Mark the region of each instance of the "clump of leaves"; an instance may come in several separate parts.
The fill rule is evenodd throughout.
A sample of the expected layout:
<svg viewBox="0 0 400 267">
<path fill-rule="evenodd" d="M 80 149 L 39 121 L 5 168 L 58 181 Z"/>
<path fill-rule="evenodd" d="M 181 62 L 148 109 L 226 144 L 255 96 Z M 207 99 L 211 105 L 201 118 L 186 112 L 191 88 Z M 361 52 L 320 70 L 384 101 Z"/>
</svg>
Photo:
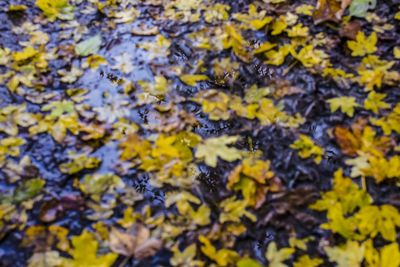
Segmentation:
<svg viewBox="0 0 400 267">
<path fill-rule="evenodd" d="M 308 158 L 312 157 L 314 158 L 314 162 L 318 164 L 320 163 L 324 154 L 324 149 L 321 147 L 315 144 L 313 140 L 309 137 L 305 135 L 301 134 L 299 137 L 299 139 L 294 142 L 290 147 L 294 149 L 298 150 L 298 153 L 301 158 Z"/>
<path fill-rule="evenodd" d="M 36 0 L 36 6 L 40 8 L 44 14 L 49 20 L 49 21 L 53 21 L 57 18 L 64 19 L 69 19 L 67 20 L 73 19 L 73 6 L 69 5 L 69 1 L 67 0 Z"/>
</svg>

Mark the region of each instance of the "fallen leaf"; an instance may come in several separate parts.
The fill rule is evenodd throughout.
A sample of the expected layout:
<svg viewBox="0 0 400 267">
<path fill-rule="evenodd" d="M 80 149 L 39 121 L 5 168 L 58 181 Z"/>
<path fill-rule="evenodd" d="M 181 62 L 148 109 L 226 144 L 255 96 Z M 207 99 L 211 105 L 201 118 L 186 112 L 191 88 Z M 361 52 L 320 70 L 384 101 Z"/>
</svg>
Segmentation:
<svg viewBox="0 0 400 267">
<path fill-rule="evenodd" d="M 113 252 L 129 257 L 133 256 L 137 259 L 143 259 L 153 255 L 161 248 L 162 242 L 158 239 L 150 237 L 150 230 L 141 224 L 137 224 L 132 228 L 126 232 L 122 232 L 115 228 L 112 228 L 109 237 L 110 247 Z"/>
<path fill-rule="evenodd" d="M 76 53 L 81 56 L 86 56 L 94 54 L 96 54 L 100 48 L 102 40 L 101 36 L 102 35 L 98 34 L 84 41 L 83 41 L 76 45 L 75 50 Z"/>
</svg>

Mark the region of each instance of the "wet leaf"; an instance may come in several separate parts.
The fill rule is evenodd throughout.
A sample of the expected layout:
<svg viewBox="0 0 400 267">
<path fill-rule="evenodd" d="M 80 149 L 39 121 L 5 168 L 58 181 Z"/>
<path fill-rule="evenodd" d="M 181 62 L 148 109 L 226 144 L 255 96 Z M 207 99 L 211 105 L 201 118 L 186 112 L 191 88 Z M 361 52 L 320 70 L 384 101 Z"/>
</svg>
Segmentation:
<svg viewBox="0 0 400 267">
<path fill-rule="evenodd" d="M 274 267 L 285 267 L 289 265 L 284 264 L 284 261 L 288 260 L 292 255 L 295 251 L 293 248 L 283 248 L 279 249 L 277 248 L 277 244 L 274 242 L 270 242 L 266 251 L 265 255 L 269 263 L 268 267 L 269 266 Z"/>
<path fill-rule="evenodd" d="M 96 54 L 100 48 L 102 40 L 101 36 L 102 35 L 98 34 L 83 41 L 76 45 L 75 50 L 76 53 L 81 56 L 88 56 L 94 54 Z"/>
<path fill-rule="evenodd" d="M 357 242 L 348 240 L 346 244 L 342 246 L 338 247 L 325 247 L 324 249 L 328 256 L 330 261 L 336 263 L 338 267 L 361 266 L 361 262 L 363 261 L 364 256 L 365 248 L 364 244 L 361 245 Z"/>
<path fill-rule="evenodd" d="M 63 258 L 63 265 L 70 267 L 81 267 L 82 265 L 87 266 L 107 267 L 111 267 L 117 258 L 117 254 L 112 253 L 108 253 L 101 255 L 97 255 L 99 244 L 97 240 L 95 239 L 93 234 L 85 230 L 81 235 L 72 237 L 72 242 L 73 248 L 69 252 L 73 259 Z"/>
<path fill-rule="evenodd" d="M 352 0 L 349 10 L 351 16 L 362 17 L 362 18 L 366 17 L 367 13 L 368 10 L 373 9 L 375 8 L 377 1 L 375 0 Z"/>
<path fill-rule="evenodd" d="M 356 98 L 343 96 L 344 97 L 340 97 L 332 98 L 326 101 L 330 104 L 330 108 L 331 112 L 335 112 L 339 109 L 349 117 L 353 117 L 354 113 L 354 108 L 359 106 L 356 102 Z"/>
<path fill-rule="evenodd" d="M 217 161 L 218 157 L 226 161 L 231 162 L 240 159 L 242 156 L 239 150 L 235 148 L 229 147 L 227 146 L 234 143 L 238 140 L 238 136 L 222 136 L 217 138 L 212 138 L 206 139 L 203 143 L 198 146 L 195 156 L 200 159 L 204 159 L 204 161 L 208 166 L 215 167 L 217 166 Z"/>
<path fill-rule="evenodd" d="M 367 37 L 365 36 L 364 32 L 360 31 L 359 31 L 356 37 L 356 41 L 348 41 L 347 43 L 348 47 L 352 50 L 352 56 L 365 56 L 365 55 L 373 53 L 377 51 L 376 45 L 378 38 L 377 39 L 377 35 L 374 31 L 371 35 Z"/>
<path fill-rule="evenodd" d="M 150 232 L 147 228 L 142 225 L 137 225 L 132 229 L 132 233 L 128 232 L 122 232 L 115 228 L 112 228 L 109 238 L 111 251 L 128 257 L 133 256 L 138 259 L 142 259 L 154 255 L 161 247 L 161 241 L 155 238 L 150 238 Z"/>
</svg>

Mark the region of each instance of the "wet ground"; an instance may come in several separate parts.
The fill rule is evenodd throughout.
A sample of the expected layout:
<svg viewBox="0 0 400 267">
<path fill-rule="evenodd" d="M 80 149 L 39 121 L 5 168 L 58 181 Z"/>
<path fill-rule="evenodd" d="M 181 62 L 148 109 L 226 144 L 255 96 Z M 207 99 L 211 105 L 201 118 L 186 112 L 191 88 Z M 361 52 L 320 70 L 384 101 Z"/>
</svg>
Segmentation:
<svg viewBox="0 0 400 267">
<path fill-rule="evenodd" d="M 220 226 L 224 241 L 214 243 L 219 248 L 225 247 L 225 242 L 241 255 L 248 255 L 265 265 L 267 261 L 264 256 L 269 243 L 274 240 L 280 246 L 287 246 L 289 237 L 295 233 L 298 239 L 312 236 L 316 239 L 309 242 L 308 254 L 324 258 L 321 246 L 323 242 L 339 245 L 344 238 L 318 226 L 327 219 L 324 214 L 307 208 L 320 197 L 320 193 L 331 189 L 333 173 L 342 167 L 348 176 L 352 168 L 345 164 L 346 157 L 331 132 L 337 126 L 348 127 L 361 117 L 367 118 L 373 114 L 366 110 L 357 110 L 352 118 L 341 112 L 331 112 L 326 100 L 343 95 L 355 97 L 361 104 L 368 94 L 361 85 L 354 82 L 343 83 L 321 75 L 324 67 L 307 68 L 289 54 L 281 65 L 268 64 L 262 54 L 252 55 L 246 61 L 230 49 L 218 49 L 218 30 L 235 20 L 218 20 L 208 23 L 203 20 L 192 22 L 186 20 L 189 14 L 196 14 L 196 8 L 176 19 L 165 16 L 166 5 L 153 1 L 108 1 L 116 3 L 99 11 L 94 3 L 107 1 L 69 1 L 76 6 L 73 20 L 56 19 L 53 23 L 46 19 L 33 1 L 10 0 L 0 2 L 0 48 L 20 52 L 36 31 L 48 34 L 49 41 L 41 45 L 39 41 L 32 45 L 47 58 L 48 66 L 34 71 L 31 87 L 21 82 L 15 90 L 10 89 L 9 78 L 3 78 L 8 72 L 24 74 L 9 63 L 0 65 L 0 109 L 12 105 L 25 105 L 27 113 L 44 115 L 36 121 L 45 120 L 43 107 L 47 104 L 65 100 L 72 102 L 82 128 L 75 134 L 70 128 L 63 137 L 58 138 L 50 130 L 33 134 L 31 128 L 19 125 L 17 135 L 0 130 L 0 140 L 10 136 L 17 136 L 25 140 L 17 156 L 7 155 L 0 168 L 0 188 L 3 214 L 11 205 L 12 215 L 0 215 L 0 266 L 25 266 L 34 253 L 49 249 L 37 244 L 23 244 L 28 227 L 57 225 L 68 229 L 68 237 L 78 235 L 85 229 L 96 232 L 95 222 L 100 222 L 109 227 L 117 225 L 127 207 L 133 207 L 136 212 L 143 213 L 144 206 L 150 207 L 152 217 L 165 216 L 165 224 L 182 224 L 183 232 L 172 238 L 162 236 L 163 227 L 148 223 L 155 236 L 164 242 L 156 254 L 141 260 L 120 256 L 113 266 L 170 266 L 172 244 L 179 244 L 181 250 L 197 241 L 198 235 L 208 235 Z M 193 156 L 183 165 L 195 164 L 194 185 L 189 187 L 160 182 L 163 168 L 146 171 L 133 159 L 121 160 L 121 144 L 134 134 L 154 143 L 158 135 L 173 136 L 183 132 L 195 134 L 203 139 L 228 135 L 240 137 L 234 147 L 249 153 L 260 151 L 262 160 L 269 160 L 278 189 L 266 193 L 266 199 L 259 208 L 248 207 L 258 220 L 240 219 L 247 230 L 238 236 L 229 236 L 229 230 L 218 224 L 221 202 L 234 194 L 241 200 L 241 194 L 226 188 L 227 178 L 240 162 L 219 160 L 216 167 L 208 166 L 204 161 Z M 268 87 L 277 92 L 271 99 L 293 118 L 298 114 L 305 120 L 295 126 L 288 126 L 280 120 L 264 124 L 229 111 L 229 118 L 214 120 L 195 99 L 203 92 L 213 90 L 244 99 L 248 90 L 254 85 L 259 88 Z M 300 15 L 297 20 L 309 28 L 310 37 L 322 32 L 329 41 L 324 48 L 333 67 L 352 73 L 358 64 L 345 47 L 347 38 L 340 35 L 342 24 L 329 21 L 315 25 L 313 17 Z M 210 208 L 210 224 L 191 228 L 171 216 L 180 214 L 177 208 L 165 204 L 167 194 L 181 190 L 190 192 Z M 379 50 L 375 53 L 385 60 L 393 60 L 392 48 L 400 45 L 400 24 L 393 19 L 393 9 L 398 7 L 398 1 L 380 1 L 374 11 L 382 18 L 388 18 L 387 23 L 394 25 L 393 29 L 379 34 Z M 216 1 L 230 6 L 229 14 L 246 13 L 248 5 L 252 3 L 273 16 L 284 15 L 302 4 L 316 5 L 315 1 L 289 1 L 277 6 L 259 1 Z M 100 33 L 103 41 L 97 53 L 109 62 L 93 69 L 82 67 L 87 57 L 74 54 L 74 45 Z M 87 175 L 115 174 L 123 180 L 124 188 L 105 187 L 97 199 L 77 185 Z M 371 178 L 365 182 L 375 204 L 388 204 L 400 208 L 399 188 L 391 181 L 378 184 Z M 301 133 L 310 136 L 325 152 L 318 165 L 312 158 L 302 159 L 291 146 Z M 259 30 L 242 30 L 241 34 L 248 43 L 247 50 L 266 42 L 289 43 L 291 38 L 282 35 L 270 36 L 266 27 Z M 100 163 L 93 168 L 84 168 L 73 174 L 64 173 L 59 166 L 71 161 L 71 152 L 97 158 Z M 40 177 L 46 184 L 39 192 L 18 200 L 15 193 L 25 181 Z M 126 8 L 134 6 L 141 13 L 132 22 L 118 23 L 111 13 L 123 9 L 123 3 L 128 3 Z M 394 107 L 399 101 L 398 81 L 392 84 L 383 84 L 381 91 L 388 94 L 384 101 Z M 199 81 L 192 85 L 183 82 L 180 76 L 188 73 L 207 75 L 207 79 Z M 63 82 L 59 71 L 64 69 L 68 73 L 76 67 L 83 72 L 70 82 Z M 192 38 L 191 33 L 210 38 L 211 49 L 200 48 L 201 39 Z M 142 46 L 146 43 L 155 44 L 162 35 L 170 43 L 145 50 Z M 358 18 L 363 30 L 371 33 L 373 24 Z M 153 88 L 157 81 L 157 77 L 165 77 L 167 82 L 157 89 Z M 10 5 L 26 5 L 26 10 L 10 11 Z M 399 72 L 400 63 L 397 59 L 390 70 Z M 10 174 L 8 165 L 11 161 L 19 165 Z M 23 167 L 20 161 L 27 156 L 31 162 Z M 395 144 L 400 140 L 395 132 L 391 137 Z M 203 14 L 212 1 L 204 1 Z M 209 266 L 209 259 L 202 254 L 201 258 Z M 322 266 L 336 266 L 326 260 Z M 288 88 L 286 92 L 279 94 L 279 88 Z M 107 243 L 98 251 L 107 251 Z M 61 255 L 68 257 L 67 251 L 60 251 Z M 382 136 L 382 131 L 376 126 L 377 133 Z M 82 130 L 85 126 L 96 131 Z M 362 180 L 356 177 L 355 182 L 361 184 Z M 143 81 L 151 88 L 147 91 Z"/>
</svg>

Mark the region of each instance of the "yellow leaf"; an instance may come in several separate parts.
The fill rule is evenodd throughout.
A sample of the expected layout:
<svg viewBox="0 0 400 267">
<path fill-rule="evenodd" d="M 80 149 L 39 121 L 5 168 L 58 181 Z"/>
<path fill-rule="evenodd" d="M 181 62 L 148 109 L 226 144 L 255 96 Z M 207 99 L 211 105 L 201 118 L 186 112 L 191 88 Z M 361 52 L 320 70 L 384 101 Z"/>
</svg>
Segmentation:
<svg viewBox="0 0 400 267">
<path fill-rule="evenodd" d="M 319 258 L 311 258 L 307 255 L 303 255 L 295 262 L 293 266 L 296 267 L 316 267 L 320 266 L 323 262 L 323 260 Z"/>
<path fill-rule="evenodd" d="M 391 107 L 390 105 L 383 101 L 382 101 L 386 96 L 386 94 L 376 93 L 375 91 L 371 91 L 368 96 L 364 103 L 364 105 L 365 109 L 370 110 L 374 113 L 376 114 L 378 113 L 380 109 L 386 109 Z"/>
<path fill-rule="evenodd" d="M 262 44 L 253 51 L 254 54 L 262 53 L 267 51 L 270 50 L 276 46 L 276 44 L 271 43 L 267 41 L 268 42 L 266 42 Z"/>
<path fill-rule="evenodd" d="M 257 220 L 256 216 L 246 210 L 247 202 L 243 200 L 239 200 L 235 199 L 235 196 L 226 199 L 220 203 L 220 207 L 222 208 L 219 220 L 221 223 L 228 222 L 240 222 L 241 218 L 244 216 L 254 222 Z"/>
<path fill-rule="evenodd" d="M 99 243 L 95 239 L 92 233 L 84 230 L 81 235 L 72 237 L 72 241 L 73 249 L 71 249 L 69 253 L 72 257 L 72 259 L 67 258 L 63 258 L 63 262 L 66 267 L 80 267 L 84 266 L 89 267 L 111 267 L 116 260 L 118 255 L 113 253 L 109 253 L 102 255 L 98 256 L 97 253 Z"/>
<path fill-rule="evenodd" d="M 301 134 L 299 137 L 299 139 L 294 142 L 290 147 L 299 151 L 299 156 L 302 158 L 308 158 L 313 156 L 314 158 L 314 162 L 318 164 L 320 163 L 324 154 L 324 149 L 321 147 L 315 144 L 311 138 L 305 135 Z"/>
<path fill-rule="evenodd" d="M 298 23 L 290 29 L 288 30 L 287 31 L 289 37 L 307 37 L 309 34 L 309 28 L 307 27 L 302 27 L 304 26 L 300 23 Z"/>
<path fill-rule="evenodd" d="M 365 248 L 364 244 L 361 245 L 357 242 L 348 240 L 346 244 L 340 247 L 326 247 L 324 248 L 331 262 L 335 262 L 337 265 L 337 267 L 357 267 L 361 266 L 361 262 L 363 261 Z"/>
<path fill-rule="evenodd" d="M 396 243 L 392 243 L 385 246 L 378 250 L 374 248 L 373 244 L 373 240 L 369 239 L 369 240 L 365 242 L 365 258 L 367 263 L 368 263 L 367 267 L 396 267 L 400 266 L 400 254 L 399 245 Z"/>
<path fill-rule="evenodd" d="M 377 36 L 375 32 L 373 32 L 369 37 L 368 35 L 367 39 L 364 33 L 365 32 L 359 31 L 356 37 L 356 41 L 348 41 L 347 43 L 348 47 L 352 50 L 352 56 L 364 56 L 368 54 L 371 54 L 377 51 L 376 42 L 377 44 Z"/>
<path fill-rule="evenodd" d="M 170 260 L 171 265 L 174 266 L 178 266 L 197 267 L 204 266 L 204 263 L 201 261 L 193 259 L 196 257 L 197 247 L 196 249 L 196 244 L 191 244 L 193 245 L 188 246 L 181 252 L 179 249 L 177 245 L 176 245 L 171 249 L 173 253 L 173 255 L 171 259 Z"/>
<path fill-rule="evenodd" d="M 185 74 L 187 75 L 182 75 L 179 77 L 181 81 L 182 81 L 186 84 L 190 86 L 195 86 L 197 82 L 202 81 L 208 80 L 209 79 L 208 76 L 204 75 L 197 75 Z"/>
<path fill-rule="evenodd" d="M 393 52 L 393 54 L 396 59 L 400 59 L 400 47 L 394 47 Z"/>
<path fill-rule="evenodd" d="M 314 6 L 312 5 L 303 4 L 301 5 L 295 8 L 297 9 L 295 10 L 297 14 L 301 14 L 309 16 L 313 16 L 312 15 L 314 8 Z"/>
<path fill-rule="evenodd" d="M 36 0 L 36 6 L 40 8 L 45 15 L 50 21 L 54 21 L 58 16 L 62 17 L 63 13 L 67 13 L 65 12 L 70 10 L 67 10 L 72 8 L 68 5 L 68 0 Z M 69 17 L 68 17 L 66 18 L 71 18 Z"/>
<path fill-rule="evenodd" d="M 242 26 L 246 29 L 258 30 L 263 28 L 266 24 L 270 23 L 273 19 L 272 17 L 268 16 L 266 16 L 266 10 L 258 11 L 256 6 L 252 4 L 250 4 L 248 14 L 244 14 L 240 13 L 233 14 L 233 18 L 243 23 Z"/>
<path fill-rule="evenodd" d="M 140 260 L 153 255 L 161 248 L 162 244 L 160 240 L 156 238 L 152 238 L 150 230 L 141 224 L 137 224 L 128 232 L 123 232 L 113 227 L 110 233 L 109 238 L 110 248 L 113 252 L 129 257 L 134 256 L 135 258 Z"/>
<path fill-rule="evenodd" d="M 223 136 L 225 135 L 219 137 L 206 139 L 203 143 L 198 146 L 195 154 L 196 158 L 204 159 L 205 162 L 208 166 L 215 167 L 217 166 L 217 161 L 218 157 L 226 161 L 231 162 L 242 158 L 241 151 L 235 148 L 229 147 L 227 145 L 235 143 L 239 138 L 236 136 Z"/>
<path fill-rule="evenodd" d="M 282 46 L 280 46 L 278 50 L 272 50 L 265 53 L 265 55 L 268 59 L 265 63 L 273 65 L 278 65 L 276 66 L 282 65 L 285 60 L 286 57 L 289 53 L 292 48 L 290 44 L 286 44 Z"/>
<path fill-rule="evenodd" d="M 372 203 L 372 199 L 370 195 L 364 190 L 360 189 L 351 179 L 343 176 L 343 170 L 339 168 L 334 174 L 333 187 L 332 191 L 330 191 L 323 193 L 322 198 L 315 203 L 310 206 L 310 208 L 321 211 L 328 210 L 332 208 L 336 208 L 335 204 L 339 204 L 342 208 L 343 214 L 352 213 L 356 208 L 360 208 L 368 205 Z"/>
<path fill-rule="evenodd" d="M 19 61 L 23 61 L 31 58 L 38 54 L 39 52 L 32 47 L 26 47 L 25 49 L 19 52 L 15 52 L 12 54 L 13 60 L 19 62 Z"/>
<path fill-rule="evenodd" d="M 277 246 L 275 242 L 270 242 L 267 249 L 265 256 L 267 259 L 269 263 L 268 267 L 286 267 L 287 265 L 283 263 L 284 261 L 289 259 L 295 251 L 295 249 L 291 248 L 283 248 L 278 250 Z"/>
<path fill-rule="evenodd" d="M 288 24 L 287 24 L 285 16 L 281 15 L 273 24 L 271 28 L 272 28 L 271 36 L 272 35 L 277 35 L 281 33 L 287 28 Z"/>
<path fill-rule="evenodd" d="M 339 109 L 344 113 L 350 117 L 352 117 L 354 114 L 354 108 L 359 106 L 356 102 L 356 98 L 343 96 L 344 97 L 338 97 L 327 100 L 327 101 L 330 105 L 330 108 L 331 112 L 334 112 Z"/>
<path fill-rule="evenodd" d="M 235 262 L 238 259 L 239 255 L 235 251 L 223 248 L 223 249 L 217 251 L 217 249 L 213 246 L 208 238 L 202 235 L 199 236 L 199 241 L 204 245 L 200 248 L 202 252 L 202 253 L 214 261 L 219 265 L 217 266 L 227 266 L 231 263 Z"/>
<path fill-rule="evenodd" d="M 400 214 L 396 208 L 392 206 L 388 205 L 383 205 L 379 207 L 375 206 L 368 206 L 363 208 L 356 214 L 356 218 L 359 220 L 358 224 L 358 228 L 361 234 L 364 236 L 370 235 L 373 239 L 379 232 L 383 238 L 389 241 L 394 242 L 396 239 L 396 227 L 400 227 Z"/>
<path fill-rule="evenodd" d="M 30 259 L 28 261 L 28 267 L 58 267 L 62 265 L 62 259 L 60 256 L 58 251 L 47 251 L 45 252 L 38 252 L 34 253 Z"/>
</svg>

